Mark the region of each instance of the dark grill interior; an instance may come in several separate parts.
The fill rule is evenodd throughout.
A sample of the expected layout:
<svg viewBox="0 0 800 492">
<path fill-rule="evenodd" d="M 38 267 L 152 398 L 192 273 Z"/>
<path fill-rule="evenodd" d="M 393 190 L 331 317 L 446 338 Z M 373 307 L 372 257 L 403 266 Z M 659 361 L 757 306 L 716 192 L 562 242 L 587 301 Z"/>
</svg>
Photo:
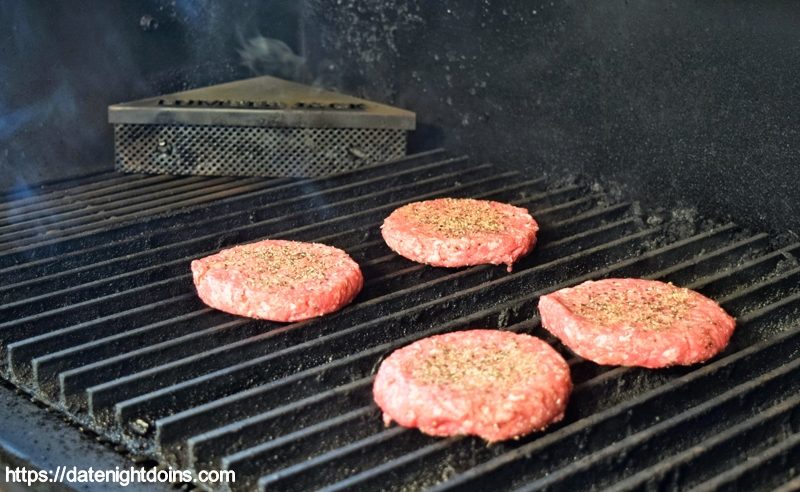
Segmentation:
<svg viewBox="0 0 800 492">
<path fill-rule="evenodd" d="M 0 341 L 4 377 L 77 423 L 134 452 L 178 467 L 236 469 L 235 489 L 301 490 L 390 489 L 539 490 L 737 488 L 744 490 L 794 489 L 800 460 L 800 244 L 784 242 L 728 224 L 699 219 L 684 209 L 651 214 L 586 180 L 531 177 L 435 151 L 328 178 L 300 180 L 101 175 L 45 186 L 33 197 L 24 190 L 5 194 L 0 229 Z M 428 335 L 473 327 L 495 327 L 542 336 L 568 357 L 576 387 L 565 421 L 543 433 L 490 446 L 474 438 L 435 439 L 394 426 L 385 429 L 371 397 L 371 376 L 382 358 L 395 349 Z M 597 366 L 568 353 L 539 327 L 536 307 L 538 295 L 588 279 L 614 276 L 657 278 L 699 290 L 717 300 L 739 320 L 729 349 L 706 365 L 658 371 Z M 324 242 L 347 250 L 362 266 L 367 285 L 353 305 L 328 317 L 300 323 L 278 324 L 234 317 L 205 307 L 194 294 L 188 262 L 223 247 L 267 237 Z M 529 208 L 542 227 L 538 248 L 509 274 L 502 266 L 450 270 L 416 265 L 390 252 L 379 236 L 379 224 L 392 209 L 407 202 L 439 196 L 469 196 L 507 201 Z"/>
</svg>

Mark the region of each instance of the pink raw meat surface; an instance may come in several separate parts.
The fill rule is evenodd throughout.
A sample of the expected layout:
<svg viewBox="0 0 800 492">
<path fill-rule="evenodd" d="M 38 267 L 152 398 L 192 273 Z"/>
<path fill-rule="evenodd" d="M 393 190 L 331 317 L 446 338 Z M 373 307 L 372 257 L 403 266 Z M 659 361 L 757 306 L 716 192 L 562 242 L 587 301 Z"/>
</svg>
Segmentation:
<svg viewBox="0 0 800 492">
<path fill-rule="evenodd" d="M 223 250 L 216 254 L 193 261 L 191 265 L 194 281 L 199 297 L 209 306 L 233 314 L 255 318 L 282 322 L 303 320 L 323 315 L 337 310 L 350 303 L 362 288 L 363 279 L 359 266 L 344 251 L 322 244 L 275 240 L 267 240 Z"/>
<path fill-rule="evenodd" d="M 601 364 L 657 368 L 678 365 L 688 365 L 708 360 L 725 348 L 734 330 L 735 320 L 715 302 L 694 291 L 658 281 L 624 278 L 585 282 L 575 287 L 563 289 L 541 297 L 539 303 L 542 325 L 578 355 Z"/>
<path fill-rule="evenodd" d="M 482 264 L 506 264 L 510 272 L 513 263 L 531 251 L 535 244 L 538 225 L 526 209 L 494 201 L 467 199 L 444 198 L 408 204 L 397 209 L 386 218 L 382 226 L 382 234 L 388 246 L 400 255 L 417 262 L 442 267 L 458 267 Z"/>
<path fill-rule="evenodd" d="M 542 429 L 562 419 L 572 387 L 568 365 L 556 351 L 540 339 L 527 335 L 495 330 L 478 329 L 444 334 L 420 340 L 394 352 L 382 363 L 376 376 L 373 389 L 374 400 L 383 411 L 385 424 L 395 421 L 402 426 L 417 428 L 424 433 L 436 436 L 477 435 L 491 442 L 514 438 Z"/>
</svg>

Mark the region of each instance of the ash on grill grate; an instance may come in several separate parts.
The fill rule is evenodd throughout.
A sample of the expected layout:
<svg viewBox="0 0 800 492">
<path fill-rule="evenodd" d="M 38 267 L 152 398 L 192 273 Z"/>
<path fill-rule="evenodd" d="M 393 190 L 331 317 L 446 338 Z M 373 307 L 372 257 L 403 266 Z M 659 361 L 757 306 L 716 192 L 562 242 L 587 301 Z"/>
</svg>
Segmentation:
<svg viewBox="0 0 800 492">
<path fill-rule="evenodd" d="M 167 464 L 196 470 L 222 468 L 238 472 L 233 489 L 303 490 L 516 489 L 638 489 L 655 486 L 671 489 L 727 487 L 740 482 L 750 490 L 791 487 L 800 440 L 800 376 L 796 355 L 800 350 L 800 243 L 793 240 L 775 243 L 765 234 L 749 233 L 730 223 L 713 223 L 688 210 L 650 212 L 621 200 L 618 191 L 578 179 L 546 180 L 432 152 L 327 178 L 296 180 L 246 180 L 99 175 L 64 187 L 43 188 L 40 198 L 7 195 L 0 233 L 0 346 L 4 377 L 78 423 L 135 452 Z M 370 394 L 375 367 L 390 351 L 428 335 L 481 326 L 495 326 L 545 337 L 567 356 L 576 386 L 565 421 L 545 432 L 489 447 L 474 438 L 435 439 L 398 427 L 384 427 Z M 740 323 L 728 350 L 706 365 L 655 371 L 597 366 L 569 353 L 539 327 L 536 306 L 539 295 L 586 280 L 612 276 L 659 278 L 697 289 L 722 303 Z M 227 246 L 267 237 L 322 241 L 347 250 L 362 266 L 367 283 L 354 304 L 326 318 L 284 325 L 235 317 L 206 308 L 195 296 L 188 267 L 190 260 Z M 508 274 L 503 268 L 486 266 L 452 270 L 416 265 L 390 252 L 379 236 L 379 224 L 391 210 L 406 202 L 441 196 L 467 196 L 502 200 L 529 208 L 542 226 L 539 245 Z"/>
</svg>

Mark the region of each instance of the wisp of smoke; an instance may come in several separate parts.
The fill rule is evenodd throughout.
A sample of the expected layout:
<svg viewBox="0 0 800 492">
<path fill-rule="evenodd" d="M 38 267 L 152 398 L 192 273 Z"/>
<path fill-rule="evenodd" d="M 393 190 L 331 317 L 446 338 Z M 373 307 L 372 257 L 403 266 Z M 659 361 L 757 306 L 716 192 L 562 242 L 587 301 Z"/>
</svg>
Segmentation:
<svg viewBox="0 0 800 492">
<path fill-rule="evenodd" d="M 241 47 L 238 51 L 242 65 L 246 66 L 254 75 L 270 75 L 294 81 L 308 83 L 311 77 L 304 57 L 298 55 L 284 42 L 278 39 L 268 38 L 259 34 L 246 40 L 240 39 Z"/>
</svg>

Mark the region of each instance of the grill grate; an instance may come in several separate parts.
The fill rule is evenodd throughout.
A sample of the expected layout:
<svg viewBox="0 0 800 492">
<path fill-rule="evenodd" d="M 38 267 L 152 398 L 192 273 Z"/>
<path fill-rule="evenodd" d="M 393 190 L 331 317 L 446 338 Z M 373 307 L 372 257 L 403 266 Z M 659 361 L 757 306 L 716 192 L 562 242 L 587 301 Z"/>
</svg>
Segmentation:
<svg viewBox="0 0 800 492">
<path fill-rule="evenodd" d="M 378 489 L 549 490 L 691 488 L 791 489 L 796 482 L 800 432 L 800 287 L 799 244 L 774 245 L 766 234 L 751 234 L 733 225 L 650 221 L 629 204 L 615 202 L 597 188 L 573 181 L 551 182 L 432 152 L 327 178 L 247 180 L 99 175 L 61 187 L 55 183 L 31 196 L 15 191 L 1 207 L 7 218 L 0 228 L 0 348 L 5 378 L 83 425 L 134 451 L 183 468 L 237 470 L 235 489 L 300 490 L 371 490 Z M 376 364 L 392 350 L 427 335 L 479 326 L 498 327 L 545 337 L 568 357 L 576 387 L 565 420 L 546 432 L 491 446 L 472 438 L 433 439 L 398 427 L 384 428 L 369 393 Z M 632 276 L 663 279 L 694 288 L 720 301 L 740 323 L 728 350 L 703 366 L 655 371 L 598 366 L 571 355 L 539 328 L 536 306 L 539 295 L 589 278 Z M 194 295 L 188 261 L 226 246 L 267 237 L 322 241 L 345 249 L 361 264 L 367 283 L 354 305 L 323 319 L 284 325 L 239 318 L 206 308 Z M 392 209 L 407 202 L 437 196 L 467 196 L 497 199 L 528 207 L 541 223 L 540 244 L 508 274 L 503 267 L 437 269 L 414 264 L 392 254 L 379 238 L 379 224 Z"/>
</svg>

